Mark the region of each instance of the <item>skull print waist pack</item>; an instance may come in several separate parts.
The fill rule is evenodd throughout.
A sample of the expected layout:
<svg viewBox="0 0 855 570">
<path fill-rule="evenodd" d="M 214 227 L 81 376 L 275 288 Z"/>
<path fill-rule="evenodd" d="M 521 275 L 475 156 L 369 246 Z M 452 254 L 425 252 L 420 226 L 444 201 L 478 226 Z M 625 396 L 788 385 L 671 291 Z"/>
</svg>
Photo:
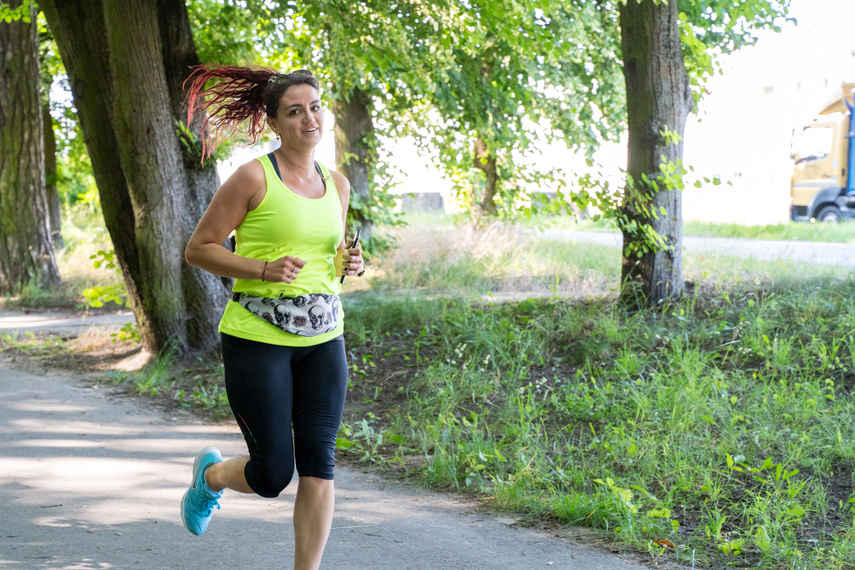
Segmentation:
<svg viewBox="0 0 855 570">
<path fill-rule="evenodd" d="M 339 303 L 339 295 L 329 294 L 311 294 L 294 297 L 268 298 L 244 293 L 234 293 L 233 300 L 258 317 L 286 332 L 297 335 L 310 337 L 320 335 L 335 330 L 338 325 Z"/>
</svg>

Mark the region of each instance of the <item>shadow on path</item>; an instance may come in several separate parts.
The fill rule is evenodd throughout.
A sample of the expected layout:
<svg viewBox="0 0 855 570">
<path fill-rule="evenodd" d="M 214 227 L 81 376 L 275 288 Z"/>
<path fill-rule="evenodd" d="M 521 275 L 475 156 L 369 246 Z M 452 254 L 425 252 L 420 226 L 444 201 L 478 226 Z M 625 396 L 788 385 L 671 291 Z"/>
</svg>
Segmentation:
<svg viewBox="0 0 855 570">
<path fill-rule="evenodd" d="M 202 446 L 217 445 L 227 457 L 245 452 L 240 432 L 230 424 L 206 424 L 185 413 L 146 409 L 101 384 L 65 373 L 25 371 L 10 364 L 0 352 L 0 568 L 19 569 L 185 568 L 290 569 L 293 556 L 292 510 L 295 487 L 293 483 L 278 500 L 227 492 L 206 534 L 197 538 L 186 531 L 179 520 L 179 501 L 188 484 L 194 455 Z M 343 464 L 337 468 L 336 513 L 322 568 L 346 570 L 571 568 L 577 570 L 640 570 L 647 567 L 622 560 L 612 554 L 537 530 L 517 527 L 514 520 L 484 513 L 474 503 L 458 497 L 420 491 Z"/>
</svg>

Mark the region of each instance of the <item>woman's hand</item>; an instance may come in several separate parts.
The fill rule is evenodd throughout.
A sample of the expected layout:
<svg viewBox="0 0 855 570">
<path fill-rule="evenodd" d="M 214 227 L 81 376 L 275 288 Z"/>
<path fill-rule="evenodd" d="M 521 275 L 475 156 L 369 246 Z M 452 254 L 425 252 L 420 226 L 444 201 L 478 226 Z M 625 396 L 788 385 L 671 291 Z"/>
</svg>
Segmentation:
<svg viewBox="0 0 855 570">
<path fill-rule="evenodd" d="M 337 276 L 359 276 L 365 271 L 365 264 L 362 255 L 361 245 L 357 244 L 355 247 L 347 249 L 344 248 L 338 249 L 335 261 Z"/>
<path fill-rule="evenodd" d="M 290 284 L 295 280 L 306 262 L 299 258 L 289 256 L 285 256 L 276 260 L 267 262 L 262 269 L 260 278 L 264 281 L 273 282 L 282 282 Z"/>
</svg>

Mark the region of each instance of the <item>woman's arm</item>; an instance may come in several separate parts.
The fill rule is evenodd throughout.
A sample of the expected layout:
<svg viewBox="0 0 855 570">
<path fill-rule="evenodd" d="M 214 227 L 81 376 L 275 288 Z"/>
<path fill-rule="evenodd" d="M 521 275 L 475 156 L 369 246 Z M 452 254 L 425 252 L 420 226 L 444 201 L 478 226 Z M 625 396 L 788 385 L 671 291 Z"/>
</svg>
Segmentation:
<svg viewBox="0 0 855 570">
<path fill-rule="evenodd" d="M 235 228 L 241 224 L 248 212 L 258 207 L 266 193 L 266 182 L 263 167 L 258 161 L 251 161 L 241 167 L 223 183 L 216 193 L 190 239 L 185 250 L 185 257 L 188 263 L 220 276 L 244 279 L 260 279 L 291 283 L 291 274 L 296 275 L 305 262 L 288 256 L 270 262 L 238 256 L 221 246 L 223 242 Z"/>
</svg>

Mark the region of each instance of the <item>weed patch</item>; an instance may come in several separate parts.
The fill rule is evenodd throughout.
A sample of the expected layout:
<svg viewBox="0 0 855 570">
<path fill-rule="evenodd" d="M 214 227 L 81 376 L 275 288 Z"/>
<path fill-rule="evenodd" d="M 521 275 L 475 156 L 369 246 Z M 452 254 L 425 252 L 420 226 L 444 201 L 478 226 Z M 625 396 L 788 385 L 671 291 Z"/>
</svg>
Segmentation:
<svg viewBox="0 0 855 570">
<path fill-rule="evenodd" d="M 622 313 L 609 298 L 582 302 L 551 298 L 502 303 L 442 299 L 397 301 L 382 305 L 355 296 L 348 301 L 348 344 L 352 364 L 351 417 L 341 435 L 345 448 L 359 459 L 393 463 L 399 469 L 436 487 L 477 493 L 498 508 L 614 532 L 617 539 L 663 556 L 702 567 L 745 566 L 764 568 L 848 568 L 852 561 L 855 406 L 851 396 L 855 365 L 855 316 L 845 303 L 855 292 L 850 282 L 823 280 L 803 284 L 800 288 L 737 288 L 709 297 L 698 294 L 658 312 Z"/>
<path fill-rule="evenodd" d="M 204 359 L 200 358 L 178 361 L 173 350 L 166 349 L 163 354 L 140 370 L 121 375 L 114 379 L 114 383 L 122 384 L 133 393 L 150 397 L 166 405 L 174 405 L 181 408 L 198 410 L 215 419 L 223 419 L 232 416 L 223 382 L 222 364 L 218 357 Z"/>
</svg>

